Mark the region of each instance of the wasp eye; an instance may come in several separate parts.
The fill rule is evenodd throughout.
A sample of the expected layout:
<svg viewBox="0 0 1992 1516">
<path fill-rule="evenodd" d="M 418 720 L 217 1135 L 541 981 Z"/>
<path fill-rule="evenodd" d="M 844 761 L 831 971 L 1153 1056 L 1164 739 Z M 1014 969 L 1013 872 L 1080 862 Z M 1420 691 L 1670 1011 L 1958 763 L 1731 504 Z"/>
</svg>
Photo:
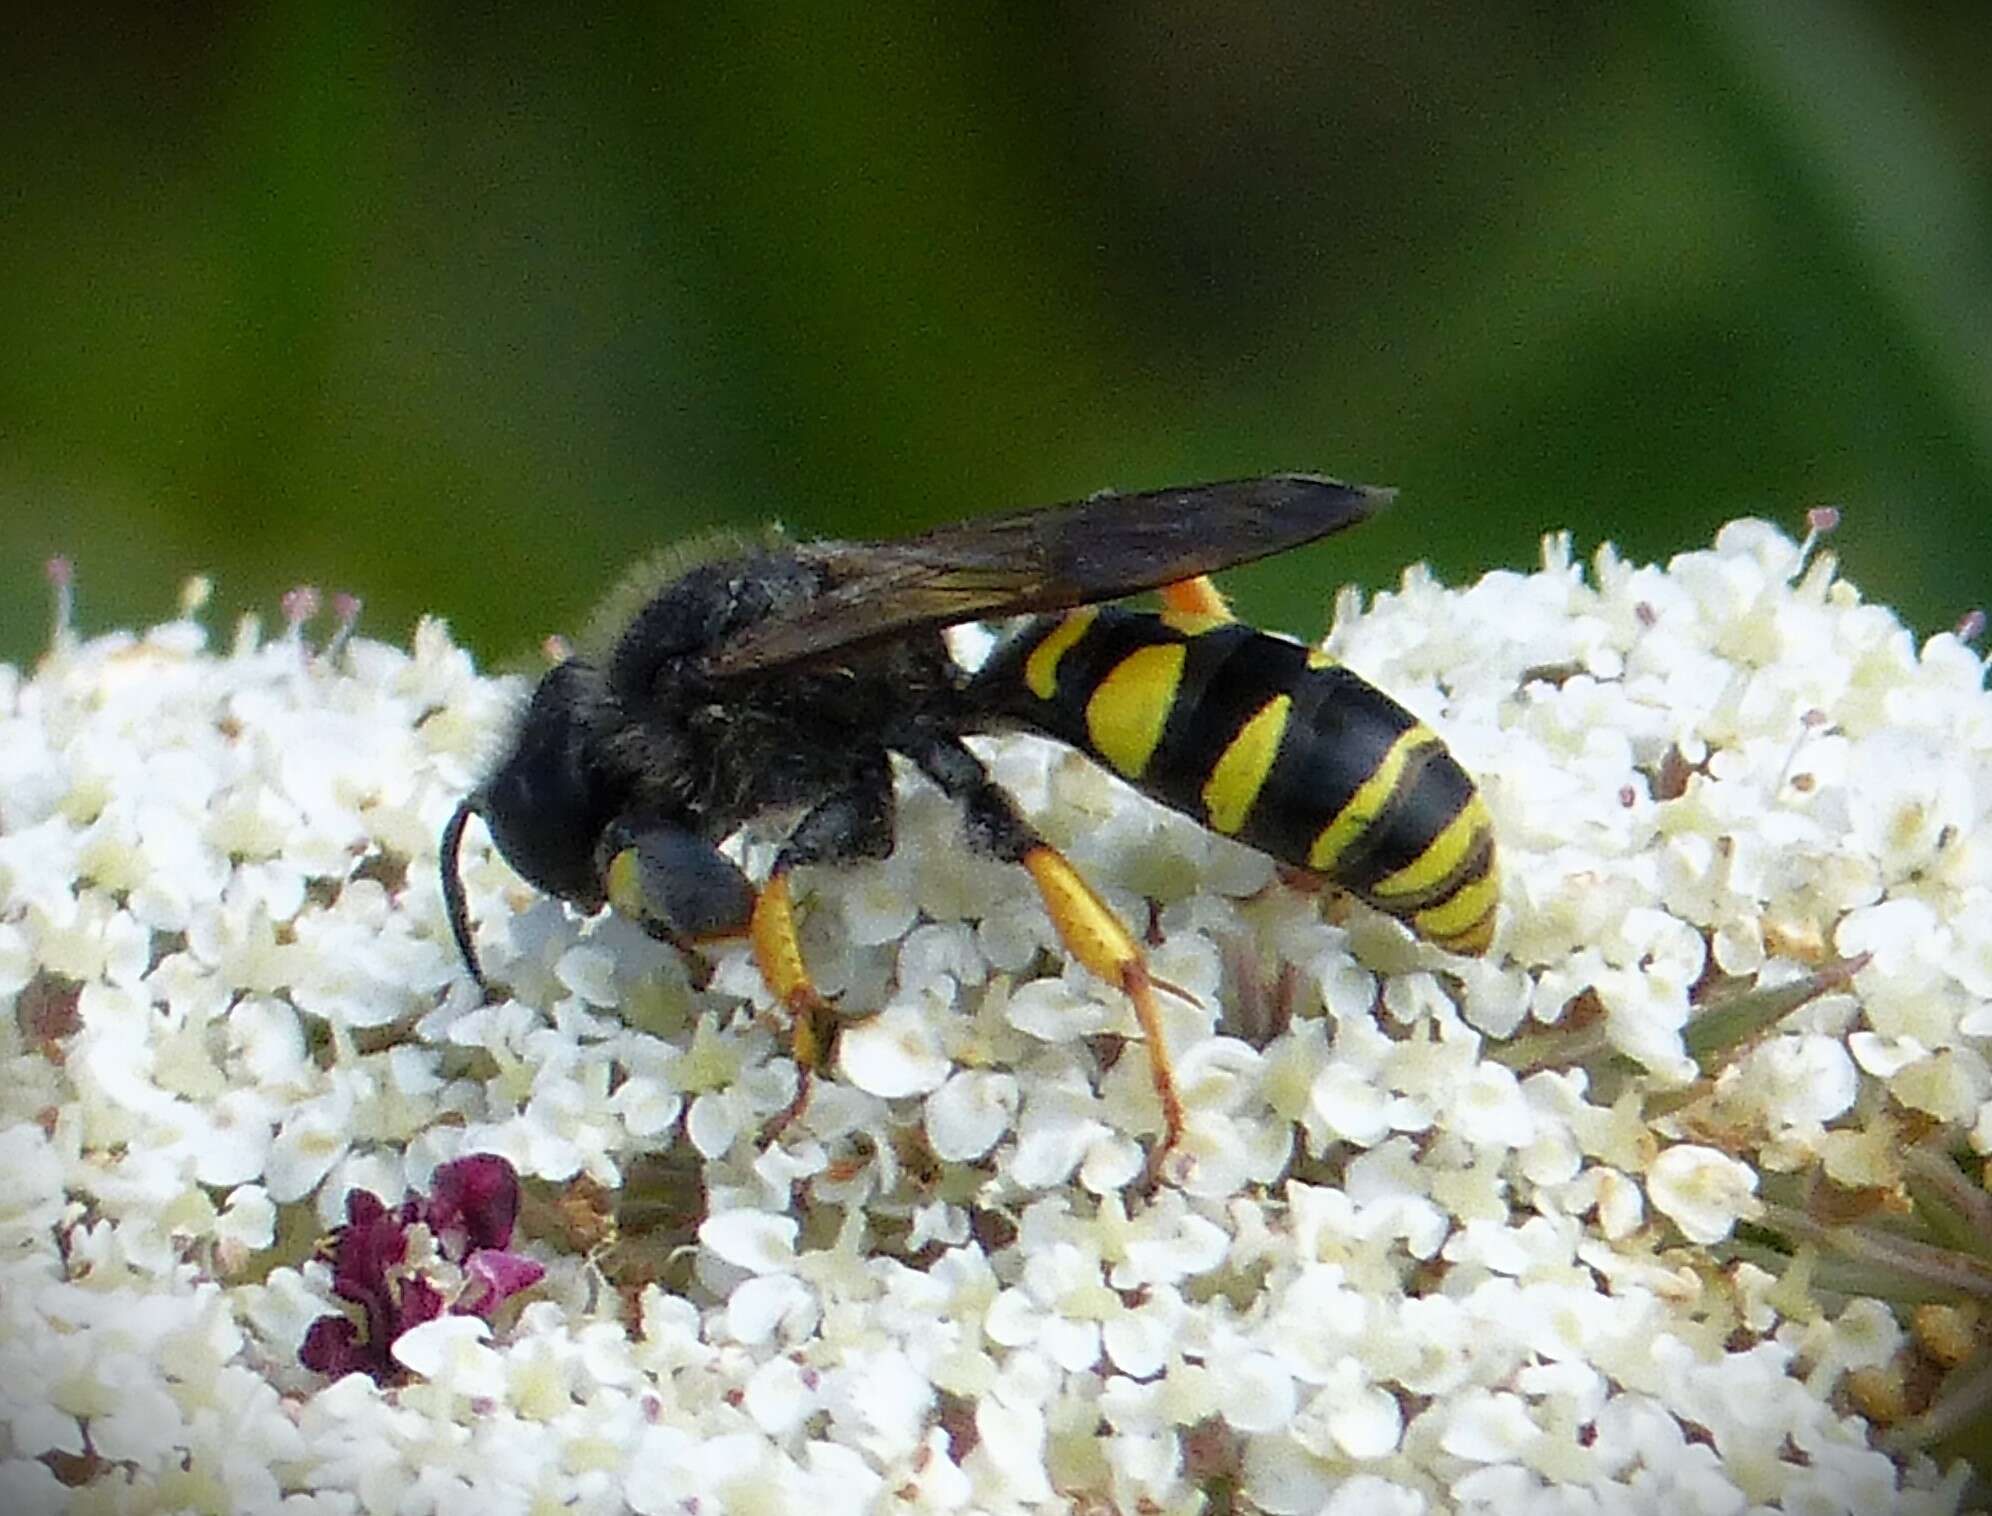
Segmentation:
<svg viewBox="0 0 1992 1516">
<path fill-rule="evenodd" d="M 516 871 L 539 889 L 593 911 L 604 902 L 595 863 L 595 843 L 617 808 L 601 773 L 589 757 L 587 729 L 580 702 L 587 669 L 572 659 L 546 674 L 536 691 L 511 753 L 483 787 L 478 805 L 497 848 Z"/>
</svg>

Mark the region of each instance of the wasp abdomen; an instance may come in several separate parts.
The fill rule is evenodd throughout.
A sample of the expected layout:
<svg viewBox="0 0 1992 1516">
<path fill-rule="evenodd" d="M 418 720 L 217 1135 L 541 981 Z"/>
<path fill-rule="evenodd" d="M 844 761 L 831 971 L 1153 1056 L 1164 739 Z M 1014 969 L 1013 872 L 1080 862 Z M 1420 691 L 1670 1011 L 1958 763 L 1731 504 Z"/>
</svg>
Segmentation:
<svg viewBox="0 0 1992 1516">
<path fill-rule="evenodd" d="M 1491 940 L 1498 889 L 1491 822 L 1472 781 L 1432 731 L 1374 686 L 1302 645 L 1224 619 L 1198 624 L 1120 609 L 1091 606 L 1030 622 L 994 655 L 971 686 L 978 702 L 1081 749 L 1155 797 L 1213 830 L 1326 877 L 1454 952 L 1482 953 Z"/>
</svg>

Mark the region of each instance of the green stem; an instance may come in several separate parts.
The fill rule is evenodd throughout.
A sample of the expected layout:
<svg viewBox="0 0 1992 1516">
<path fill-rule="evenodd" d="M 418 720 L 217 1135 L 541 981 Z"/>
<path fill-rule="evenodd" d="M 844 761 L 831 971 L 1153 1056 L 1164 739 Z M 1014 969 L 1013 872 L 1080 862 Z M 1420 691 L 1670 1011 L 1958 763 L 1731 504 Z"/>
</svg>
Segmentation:
<svg viewBox="0 0 1992 1516">
<path fill-rule="evenodd" d="M 1969 1182 L 1950 1155 L 1925 1142 L 1908 1148 L 1903 1157 L 1906 1183 L 1916 1212 L 1940 1243 L 1960 1253 L 1992 1261 L 1992 1196 Z"/>
<path fill-rule="evenodd" d="M 1938 1286 L 1952 1293 L 1992 1299 L 1992 1265 L 1975 1257 L 1925 1243 L 1885 1235 L 1863 1227 L 1823 1225 L 1793 1207 L 1768 1203 L 1758 1223 L 1793 1238 L 1809 1241 L 1848 1258 L 1873 1266 L 1898 1279 Z M 1893 1291 L 1872 1291 L 1879 1298 L 1894 1298 Z"/>
</svg>

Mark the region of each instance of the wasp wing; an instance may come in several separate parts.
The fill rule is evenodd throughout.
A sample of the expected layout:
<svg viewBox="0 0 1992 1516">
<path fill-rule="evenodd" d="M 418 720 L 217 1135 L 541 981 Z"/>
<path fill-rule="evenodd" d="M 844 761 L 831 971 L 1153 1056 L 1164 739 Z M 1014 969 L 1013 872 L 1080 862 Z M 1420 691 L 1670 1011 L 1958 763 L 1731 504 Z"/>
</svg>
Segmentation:
<svg viewBox="0 0 1992 1516">
<path fill-rule="evenodd" d="M 822 657 L 965 620 L 1052 610 L 1136 593 L 1281 552 L 1355 525 L 1386 504 L 1394 492 L 1305 475 L 1287 474 L 1123 495 L 1106 493 L 1077 502 L 956 523 L 914 537 L 880 543 L 803 545 L 795 555 L 822 576 L 824 590 L 793 610 L 740 630 L 704 659 L 705 672 L 719 677 L 741 675 Z"/>
</svg>

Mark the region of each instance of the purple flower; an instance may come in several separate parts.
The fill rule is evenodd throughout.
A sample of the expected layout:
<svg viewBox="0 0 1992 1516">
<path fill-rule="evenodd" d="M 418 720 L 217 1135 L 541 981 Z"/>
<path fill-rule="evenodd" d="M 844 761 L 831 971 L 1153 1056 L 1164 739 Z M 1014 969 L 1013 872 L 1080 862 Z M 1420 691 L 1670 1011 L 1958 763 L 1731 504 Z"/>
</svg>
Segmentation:
<svg viewBox="0 0 1992 1516">
<path fill-rule="evenodd" d="M 384 1386 L 407 1378 L 390 1349 L 401 1333 L 443 1313 L 490 1315 L 509 1297 L 534 1285 L 545 1273 L 541 1265 L 508 1249 L 519 1205 L 518 1177 L 509 1163 L 497 1155 L 473 1154 L 438 1167 L 428 1197 L 412 1194 L 394 1211 L 369 1191 L 353 1189 L 346 1196 L 347 1221 L 327 1241 L 335 1295 L 359 1308 L 357 1313 L 322 1316 L 309 1327 L 299 1356 L 307 1368 L 333 1376 L 362 1371 Z M 408 1264 L 409 1229 L 419 1223 L 434 1233 L 437 1259 L 429 1264 Z"/>
<path fill-rule="evenodd" d="M 439 1166 L 433 1177 L 431 1194 L 422 1217 L 440 1239 L 461 1235 L 465 1242 L 465 1250 L 502 1249 L 508 1246 L 518 1210 L 519 1192 L 516 1173 L 508 1161 L 495 1154 L 473 1154 Z"/>
</svg>

